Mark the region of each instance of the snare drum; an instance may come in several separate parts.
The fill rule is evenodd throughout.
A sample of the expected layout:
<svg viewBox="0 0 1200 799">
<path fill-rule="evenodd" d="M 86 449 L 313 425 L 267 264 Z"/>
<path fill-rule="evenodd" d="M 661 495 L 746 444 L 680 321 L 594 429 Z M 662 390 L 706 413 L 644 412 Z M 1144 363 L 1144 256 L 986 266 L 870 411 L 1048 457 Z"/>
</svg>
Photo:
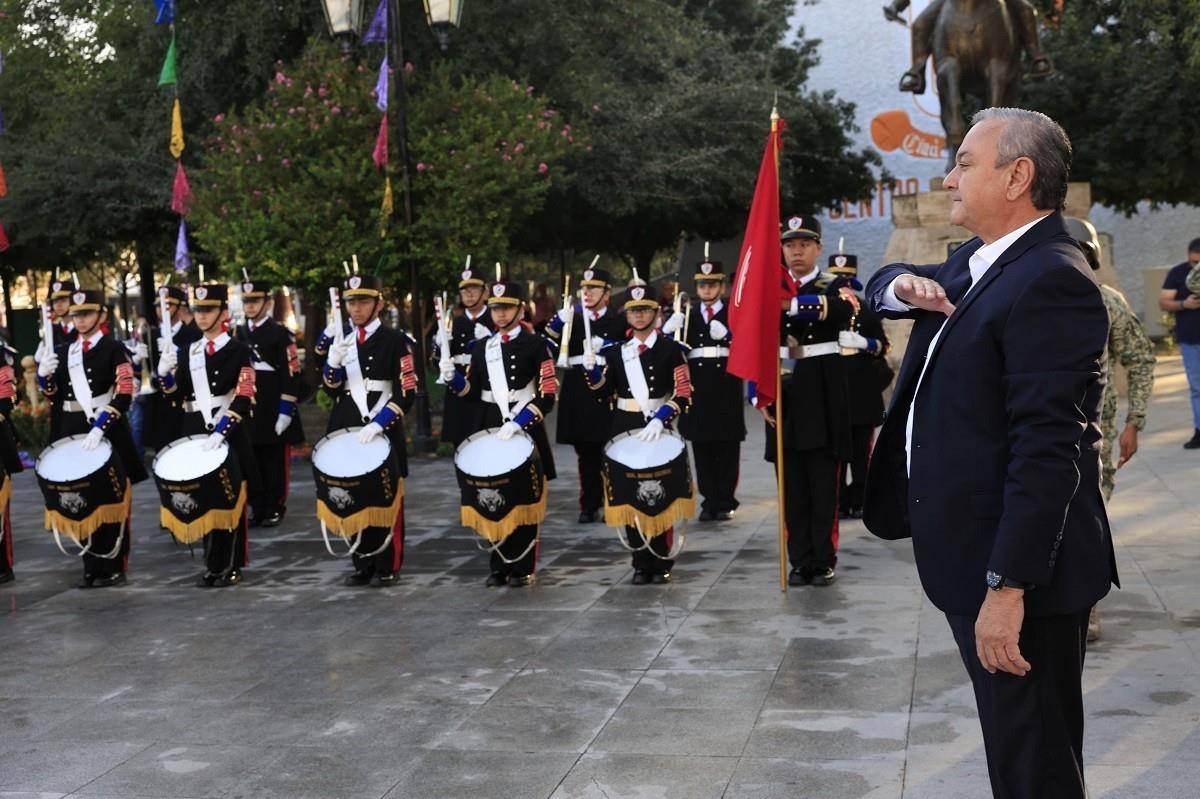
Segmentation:
<svg viewBox="0 0 1200 799">
<path fill-rule="evenodd" d="M 328 531 L 345 538 L 353 537 L 368 527 L 393 528 L 404 492 L 397 457 L 386 435 L 378 435 L 366 444 L 358 443 L 359 427 L 335 430 L 318 441 L 312 452 L 312 464 L 317 495 L 317 515 Z"/>
<path fill-rule="evenodd" d="M 460 522 L 494 544 L 505 540 L 517 526 L 541 523 L 545 519 L 547 505 L 546 482 L 541 461 L 533 440 L 523 433 L 504 441 L 495 436 L 499 428 L 481 430 L 467 438 L 456 448 L 455 459 L 456 474 L 461 492 Z"/>
<path fill-rule="evenodd" d="M 214 449 L 203 448 L 209 434 L 199 434 L 178 439 L 159 451 L 153 462 L 153 475 L 160 494 L 160 523 L 182 543 L 193 543 L 215 530 L 233 530 L 241 525 L 247 499 L 246 485 L 237 460 L 228 444 L 224 442 Z"/>
<path fill-rule="evenodd" d="M 45 528 L 65 534 L 78 542 L 84 541 L 103 524 L 124 522 L 129 516 L 132 495 L 131 484 L 111 443 L 105 437 L 94 450 L 83 450 L 82 443 L 88 437 L 82 434 L 63 438 L 55 442 L 42 452 L 35 467 L 38 482 L 45 499 L 46 507 L 44 518 Z"/>
<path fill-rule="evenodd" d="M 636 526 L 644 537 L 649 538 L 664 533 L 678 522 L 689 518 L 696 512 L 690 465 L 684 440 L 675 431 L 665 430 L 657 441 L 642 441 L 635 437 L 640 430 L 620 434 L 611 439 L 605 447 L 604 469 L 605 489 L 605 524 L 616 527 Z"/>
</svg>

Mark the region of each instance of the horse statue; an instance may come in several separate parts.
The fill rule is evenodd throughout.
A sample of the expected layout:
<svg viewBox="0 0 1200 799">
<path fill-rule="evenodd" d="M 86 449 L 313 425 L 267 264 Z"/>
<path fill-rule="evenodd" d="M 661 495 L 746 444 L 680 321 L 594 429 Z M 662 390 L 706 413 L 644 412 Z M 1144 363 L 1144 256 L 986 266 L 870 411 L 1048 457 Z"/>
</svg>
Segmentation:
<svg viewBox="0 0 1200 799">
<path fill-rule="evenodd" d="M 1021 79 L 1021 59 L 1023 51 L 1030 57 L 1032 77 L 1042 77 L 1054 71 L 1050 60 L 1041 50 L 1037 29 L 1036 12 L 1027 0 L 933 0 L 914 22 L 912 32 L 913 65 L 901 79 L 900 90 L 919 94 L 925 91 L 925 63 L 931 54 L 934 59 L 942 122 L 949 154 L 947 169 L 953 168 L 958 148 L 966 133 L 964 102 L 967 96 L 975 96 L 987 107 L 1010 106 L 1015 103 Z M 894 0 L 884 11 L 886 18 L 904 24 L 900 14 L 911 0 Z"/>
</svg>

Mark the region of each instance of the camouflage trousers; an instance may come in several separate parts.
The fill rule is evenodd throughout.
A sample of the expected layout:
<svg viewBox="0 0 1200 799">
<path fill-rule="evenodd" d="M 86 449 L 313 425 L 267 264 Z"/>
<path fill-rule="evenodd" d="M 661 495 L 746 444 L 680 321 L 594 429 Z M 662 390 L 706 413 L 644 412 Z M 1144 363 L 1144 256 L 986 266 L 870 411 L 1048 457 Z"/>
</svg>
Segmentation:
<svg viewBox="0 0 1200 799">
<path fill-rule="evenodd" d="M 1104 392 L 1100 420 L 1100 425 L 1102 434 L 1100 454 L 1101 464 L 1101 486 L 1104 499 L 1106 503 L 1110 500 L 1115 487 L 1116 466 L 1113 462 L 1113 452 L 1118 434 L 1117 425 L 1118 403 L 1117 391 L 1109 389 Z"/>
</svg>

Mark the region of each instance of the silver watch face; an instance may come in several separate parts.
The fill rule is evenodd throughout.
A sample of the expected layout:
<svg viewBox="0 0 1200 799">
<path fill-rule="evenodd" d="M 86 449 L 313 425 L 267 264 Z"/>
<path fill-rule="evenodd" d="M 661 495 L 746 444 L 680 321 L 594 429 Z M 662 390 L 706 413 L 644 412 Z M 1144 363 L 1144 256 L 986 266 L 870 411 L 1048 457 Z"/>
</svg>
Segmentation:
<svg viewBox="0 0 1200 799">
<path fill-rule="evenodd" d="M 1003 581 L 1003 577 L 994 571 L 989 570 L 986 574 L 987 585 L 992 589 L 999 589 L 1001 586 Z"/>
</svg>

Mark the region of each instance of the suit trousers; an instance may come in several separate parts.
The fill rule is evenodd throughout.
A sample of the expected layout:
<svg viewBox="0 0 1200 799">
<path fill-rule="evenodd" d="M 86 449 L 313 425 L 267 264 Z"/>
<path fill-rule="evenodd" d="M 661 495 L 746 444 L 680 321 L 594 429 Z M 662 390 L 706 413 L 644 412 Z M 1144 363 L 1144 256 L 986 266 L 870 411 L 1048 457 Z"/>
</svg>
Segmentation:
<svg viewBox="0 0 1200 799">
<path fill-rule="evenodd" d="M 735 511 L 739 504 L 734 495 L 738 483 L 740 459 L 740 441 L 705 441 L 692 443 L 698 489 L 703 498 L 701 506 L 703 510 L 718 513 Z"/>
<path fill-rule="evenodd" d="M 290 473 L 290 446 L 281 442 L 274 442 L 267 444 L 253 444 L 256 465 L 260 474 L 261 491 L 250 499 L 253 516 L 260 519 L 277 512 L 281 514 L 285 513 Z"/>
<path fill-rule="evenodd" d="M 632 526 L 625 526 L 626 539 L 631 547 L 637 549 L 632 555 L 632 566 L 635 570 L 647 572 L 653 574 L 670 572 L 674 564 L 674 560 L 666 557 L 670 552 L 673 544 L 674 532 L 672 528 L 657 536 L 650 539 L 648 547 L 644 546 L 645 540 L 636 527 Z"/>
<path fill-rule="evenodd" d="M 391 540 L 388 540 L 389 529 L 385 526 L 374 526 L 365 528 L 361 534 L 357 551 L 352 557 L 352 563 L 356 572 L 362 572 L 372 576 L 385 573 L 398 573 L 402 567 L 405 538 L 405 499 L 401 498 L 397 517 L 391 530 Z"/>
<path fill-rule="evenodd" d="M 994 799 L 1085 799 L 1082 753 L 1084 721 L 1081 680 L 1086 644 L 1088 610 L 1070 615 L 1025 619 L 1020 632 L 1019 644 L 1022 655 L 1033 667 L 1024 678 L 1001 672 L 988 674 L 976 654 L 974 629 L 976 616 L 946 615 L 974 688 Z"/>
<path fill-rule="evenodd" d="M 490 556 L 490 567 L 492 572 L 498 572 L 508 576 L 529 576 L 535 572 L 539 545 L 538 540 L 538 525 L 518 525 L 508 537 L 503 540 Z"/>
<path fill-rule="evenodd" d="M 796 450 L 784 449 L 784 495 L 785 520 L 788 532 L 787 548 L 791 567 L 810 572 L 821 572 L 836 565 L 838 530 L 838 500 L 841 465 L 831 452 L 823 449 L 809 450 Z"/>
<path fill-rule="evenodd" d="M 842 486 L 845 492 L 840 504 L 843 511 L 853 508 L 861 509 L 864 503 L 867 468 L 871 449 L 874 426 L 870 425 L 856 425 L 851 428 L 852 458 L 848 477 L 849 483 L 848 487 Z"/>
<path fill-rule="evenodd" d="M 580 510 L 584 512 L 594 512 L 604 507 L 603 457 L 605 442 L 582 442 L 574 444 L 578 460 L 580 490 L 579 501 Z"/>
</svg>

